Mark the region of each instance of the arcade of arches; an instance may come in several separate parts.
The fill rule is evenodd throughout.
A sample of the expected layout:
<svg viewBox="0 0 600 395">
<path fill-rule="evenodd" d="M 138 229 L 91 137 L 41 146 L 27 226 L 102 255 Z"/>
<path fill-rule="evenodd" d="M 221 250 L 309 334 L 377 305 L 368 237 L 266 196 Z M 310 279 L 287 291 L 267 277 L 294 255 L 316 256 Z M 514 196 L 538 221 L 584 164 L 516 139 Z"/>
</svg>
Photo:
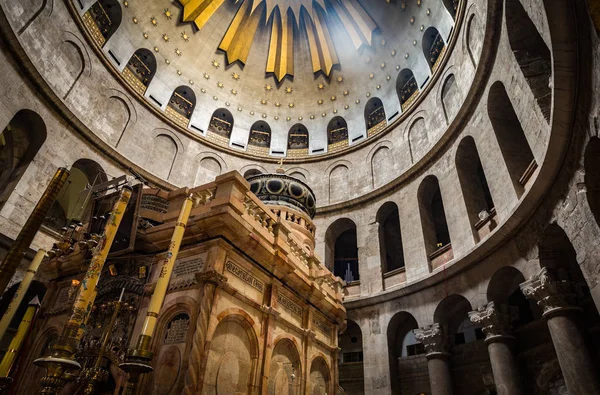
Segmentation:
<svg viewBox="0 0 600 395">
<path fill-rule="evenodd" d="M 165 0 L 0 0 L 0 285 L 0 390 L 16 394 L 407 395 L 600 395 L 600 8 L 594 0 L 240 0 L 171 1 Z M 58 168 L 68 169 L 58 183 Z"/>
</svg>

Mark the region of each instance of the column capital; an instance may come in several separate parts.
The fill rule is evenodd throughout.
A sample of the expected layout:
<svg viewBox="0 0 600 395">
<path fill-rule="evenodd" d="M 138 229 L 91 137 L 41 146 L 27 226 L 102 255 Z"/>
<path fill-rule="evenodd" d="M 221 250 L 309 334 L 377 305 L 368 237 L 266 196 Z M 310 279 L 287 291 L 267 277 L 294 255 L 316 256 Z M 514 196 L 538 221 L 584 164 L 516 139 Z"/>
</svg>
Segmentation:
<svg viewBox="0 0 600 395">
<path fill-rule="evenodd" d="M 576 306 L 577 301 L 576 284 L 570 281 L 564 280 L 557 280 L 549 269 L 545 267 L 539 273 L 532 276 L 531 278 L 520 285 L 521 290 L 526 297 L 535 301 L 539 306 L 543 308 L 543 316 L 548 318 L 548 316 L 563 312 L 577 310 L 582 310 Z"/>
<path fill-rule="evenodd" d="M 442 327 L 439 323 L 434 323 L 434 324 L 425 326 L 421 328 L 412 330 L 416 339 L 423 344 L 427 353 L 426 355 L 428 359 L 438 357 L 449 356 L 447 337 Z"/>
<path fill-rule="evenodd" d="M 485 339 L 486 343 L 505 340 L 513 340 L 512 332 L 512 328 L 509 309 L 507 305 L 497 305 L 492 301 L 473 311 L 469 312 L 468 315 L 472 323 L 483 326 L 481 327 L 486 337 Z"/>
</svg>

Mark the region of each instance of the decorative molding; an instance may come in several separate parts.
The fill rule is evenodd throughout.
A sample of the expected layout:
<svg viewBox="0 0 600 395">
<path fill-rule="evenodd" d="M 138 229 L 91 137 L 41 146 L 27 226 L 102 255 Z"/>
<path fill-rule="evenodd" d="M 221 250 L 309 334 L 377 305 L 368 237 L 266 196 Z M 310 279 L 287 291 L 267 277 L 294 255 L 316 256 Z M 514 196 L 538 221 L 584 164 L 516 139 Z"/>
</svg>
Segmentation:
<svg viewBox="0 0 600 395">
<path fill-rule="evenodd" d="M 534 275 L 527 281 L 519 285 L 521 290 L 526 297 L 535 301 L 543 310 L 543 316 L 547 318 L 552 315 L 562 312 L 571 310 L 582 310 L 577 306 L 577 285 L 572 282 L 564 280 L 556 280 L 551 272 L 548 268 L 544 267 L 538 274 Z"/>
<path fill-rule="evenodd" d="M 423 344 L 427 352 L 427 358 L 433 358 L 437 356 L 449 356 L 448 343 L 447 338 L 442 327 L 439 323 L 433 323 L 435 324 L 425 326 L 421 328 L 412 330 L 416 339 Z"/>
<path fill-rule="evenodd" d="M 487 343 L 501 339 L 515 339 L 512 335 L 512 328 L 510 314 L 508 306 L 504 305 L 496 306 L 495 302 L 492 301 L 476 310 L 468 313 L 469 318 L 474 324 L 483 326 L 483 331 L 486 336 L 486 341 Z"/>
</svg>

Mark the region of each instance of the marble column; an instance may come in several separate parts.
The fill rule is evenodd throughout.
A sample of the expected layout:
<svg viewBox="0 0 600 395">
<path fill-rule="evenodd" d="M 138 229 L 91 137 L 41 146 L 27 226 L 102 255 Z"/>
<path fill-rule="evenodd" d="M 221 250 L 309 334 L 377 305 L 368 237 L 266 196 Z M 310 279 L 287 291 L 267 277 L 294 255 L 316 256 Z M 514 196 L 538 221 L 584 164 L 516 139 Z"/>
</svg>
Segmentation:
<svg viewBox="0 0 600 395">
<path fill-rule="evenodd" d="M 600 394 L 600 381 L 597 369 L 594 365 L 590 351 L 590 345 L 586 344 L 585 337 L 577 323 L 577 316 L 582 310 L 577 305 L 576 284 L 565 280 L 557 280 L 548 268 L 544 268 L 538 273 L 519 286 L 526 297 L 536 301 L 543 310 L 543 316 L 546 320 L 552 339 L 567 388 L 570 395 L 579 395 Z"/>
<path fill-rule="evenodd" d="M 416 339 L 423 344 L 426 350 L 426 356 L 428 363 L 428 368 L 431 391 L 432 395 L 453 395 L 453 390 L 452 377 L 450 363 L 450 354 L 448 351 L 448 343 L 446 334 L 440 324 L 436 324 L 413 330 Z"/>
<path fill-rule="evenodd" d="M 498 395 L 520 395 L 524 394 L 523 388 L 520 380 L 518 367 L 513 349 L 515 339 L 512 335 L 512 328 L 508 306 L 497 306 L 494 302 L 490 302 L 477 310 L 469 313 L 469 318 L 474 324 L 481 325 L 484 333 L 493 373 L 495 387 Z"/>
</svg>

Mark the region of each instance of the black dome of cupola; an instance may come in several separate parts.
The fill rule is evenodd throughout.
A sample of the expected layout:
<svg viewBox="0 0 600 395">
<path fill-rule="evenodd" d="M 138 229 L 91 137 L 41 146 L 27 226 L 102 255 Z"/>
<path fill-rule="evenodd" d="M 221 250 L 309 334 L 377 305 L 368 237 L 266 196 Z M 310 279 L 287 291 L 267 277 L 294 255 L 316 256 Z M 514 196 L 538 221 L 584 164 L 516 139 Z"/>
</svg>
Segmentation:
<svg viewBox="0 0 600 395">
<path fill-rule="evenodd" d="M 311 219 L 314 218 L 316 211 L 316 201 L 314 193 L 308 185 L 299 179 L 280 173 L 272 173 L 268 174 L 261 174 L 247 178 L 250 185 L 250 190 L 265 204 L 271 206 L 282 206 L 301 211 L 309 215 Z"/>
</svg>

